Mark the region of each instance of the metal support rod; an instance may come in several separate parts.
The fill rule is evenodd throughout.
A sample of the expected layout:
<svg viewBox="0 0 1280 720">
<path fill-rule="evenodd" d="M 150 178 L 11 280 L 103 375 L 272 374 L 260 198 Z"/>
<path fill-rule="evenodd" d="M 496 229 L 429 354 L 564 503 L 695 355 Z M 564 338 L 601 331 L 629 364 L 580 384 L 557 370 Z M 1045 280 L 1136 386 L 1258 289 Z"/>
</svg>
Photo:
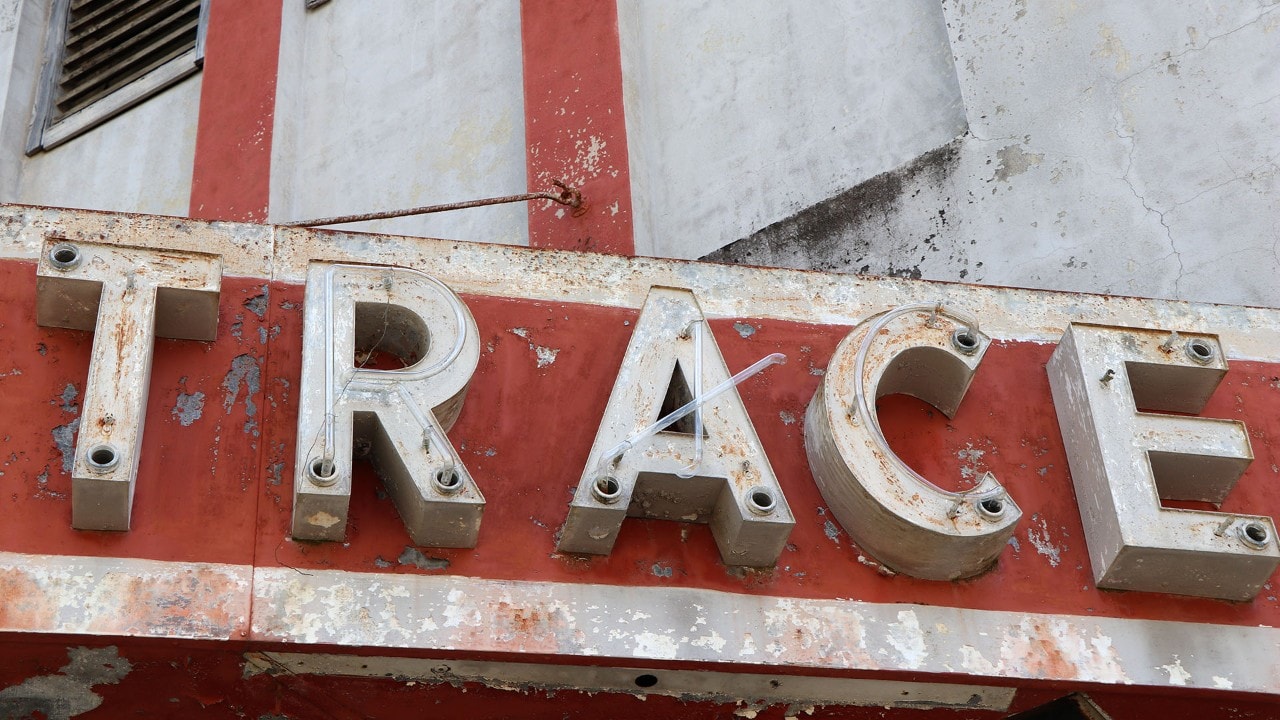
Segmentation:
<svg viewBox="0 0 1280 720">
<path fill-rule="evenodd" d="M 296 227 L 312 227 L 384 219 L 414 215 L 426 214 L 499 204 L 545 199 L 577 209 L 582 205 L 581 191 L 555 179 L 552 184 L 559 188 L 559 192 L 539 192 L 434 205 L 398 210 L 348 215 L 284 223 L 281 225 Z"/>
</svg>

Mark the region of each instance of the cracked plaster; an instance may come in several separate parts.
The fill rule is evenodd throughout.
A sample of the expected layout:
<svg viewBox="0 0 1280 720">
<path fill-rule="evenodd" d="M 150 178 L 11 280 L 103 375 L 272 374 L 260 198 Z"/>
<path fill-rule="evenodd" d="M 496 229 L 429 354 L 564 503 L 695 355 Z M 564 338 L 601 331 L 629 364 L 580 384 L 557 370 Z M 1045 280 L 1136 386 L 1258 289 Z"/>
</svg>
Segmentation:
<svg viewBox="0 0 1280 720">
<path fill-rule="evenodd" d="M 1280 3 L 1238 1 L 1213 5 L 1147 1 L 1122 4 L 1063 0 L 1011 6 L 949 1 L 942 4 L 970 130 L 951 143 L 946 173 L 906 173 L 896 196 L 865 206 L 843 208 L 843 219 L 813 235 L 787 239 L 766 228 L 713 255 L 709 259 L 757 263 L 746 251 L 767 255 L 772 264 L 992 284 L 1266 306 L 1280 306 L 1280 292 L 1272 281 L 1280 267 L 1280 137 L 1273 128 L 1280 106 Z M 823 214 L 841 216 L 840 208 L 825 207 Z"/>
</svg>

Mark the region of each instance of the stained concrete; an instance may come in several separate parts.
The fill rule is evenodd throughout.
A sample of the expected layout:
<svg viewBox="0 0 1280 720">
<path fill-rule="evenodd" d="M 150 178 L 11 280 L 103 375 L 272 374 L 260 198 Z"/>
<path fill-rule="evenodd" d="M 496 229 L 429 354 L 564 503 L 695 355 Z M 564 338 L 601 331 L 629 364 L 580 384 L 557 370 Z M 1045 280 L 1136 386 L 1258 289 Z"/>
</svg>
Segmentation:
<svg viewBox="0 0 1280 720">
<path fill-rule="evenodd" d="M 950 141 L 965 130 L 965 116 L 941 9 L 936 0 L 821 0 L 800 4 L 757 0 L 729 3 L 646 2 L 620 2 L 619 17 L 637 253 L 693 259 L 782 219 Z"/>
<path fill-rule="evenodd" d="M 1280 139 L 1275 130 L 1280 96 L 1280 3 L 1239 0 L 1212 5 L 1147 1 L 1117 5 L 1096 0 L 1060 1 L 1007 5 L 947 1 L 943 5 L 970 128 L 962 137 L 887 174 L 796 213 L 781 223 L 751 233 L 707 259 L 1018 286 L 1270 306 L 1280 306 L 1280 291 L 1273 282 L 1280 264 Z M 936 163 L 945 156 L 946 172 L 919 172 L 920 166 Z"/>
<path fill-rule="evenodd" d="M 380 0 L 375 11 L 363 2 L 330 2 L 308 11 L 302 2 L 284 3 L 273 148 L 270 221 L 284 222 L 397 209 L 527 192 L 519 3 L 515 0 L 479 3 L 424 3 L 417 0 Z M 346 225 L 341 229 L 527 245 L 527 209 L 523 203 Z"/>
</svg>

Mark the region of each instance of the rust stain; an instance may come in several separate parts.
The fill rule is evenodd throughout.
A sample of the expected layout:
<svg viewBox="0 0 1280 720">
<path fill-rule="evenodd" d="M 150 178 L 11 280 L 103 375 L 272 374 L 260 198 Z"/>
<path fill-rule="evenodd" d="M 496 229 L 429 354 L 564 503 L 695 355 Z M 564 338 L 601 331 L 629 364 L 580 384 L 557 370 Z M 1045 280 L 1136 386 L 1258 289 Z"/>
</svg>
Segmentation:
<svg viewBox="0 0 1280 720">
<path fill-rule="evenodd" d="M 55 610 L 49 605 L 45 590 L 27 573 L 15 568 L 0 569 L 0 627 L 8 629 L 19 629 L 50 626 Z"/>
<path fill-rule="evenodd" d="M 1076 679 L 1079 675 L 1079 670 L 1076 664 L 1066 657 L 1053 635 L 1052 631 L 1039 622 L 1033 622 L 1031 626 L 1031 634 L 1028 640 L 1031 651 L 1027 653 L 1028 669 L 1043 677 Z"/>
</svg>

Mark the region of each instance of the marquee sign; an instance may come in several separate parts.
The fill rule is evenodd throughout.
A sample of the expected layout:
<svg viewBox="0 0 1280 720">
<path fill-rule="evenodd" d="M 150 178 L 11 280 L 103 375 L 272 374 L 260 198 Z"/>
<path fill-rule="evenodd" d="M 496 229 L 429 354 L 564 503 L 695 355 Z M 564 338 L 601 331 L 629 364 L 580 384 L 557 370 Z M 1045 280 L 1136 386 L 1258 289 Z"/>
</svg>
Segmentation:
<svg viewBox="0 0 1280 720">
<path fill-rule="evenodd" d="M 1015 687 L 1135 685 L 1277 695 L 1277 539 L 1280 407 L 1280 315 L 1276 311 L 574 254 L 448 242 L 15 207 L 0 238 L 5 313 L 0 348 L 14 366 L 0 375 L 14 531 L 0 545 L 8 602 L 35 609 L 2 617 L 7 632 L 249 641 L 263 673 L 297 643 L 369 654 L 455 652 L 696 664 L 706 672 L 760 664 L 790 672 L 909 673 L 913 703 L 944 705 L 962 687 L 980 710 L 1018 709 Z M 294 659 L 318 676 L 361 675 L 332 652 Z M 143 597 L 102 581 L 123 574 L 151 577 Z M 803 696 L 752 688 L 756 704 Z M 88 605 L 73 581 L 84 574 L 96 588 Z M 1206 652 L 1230 636 L 1235 652 Z"/>
</svg>

